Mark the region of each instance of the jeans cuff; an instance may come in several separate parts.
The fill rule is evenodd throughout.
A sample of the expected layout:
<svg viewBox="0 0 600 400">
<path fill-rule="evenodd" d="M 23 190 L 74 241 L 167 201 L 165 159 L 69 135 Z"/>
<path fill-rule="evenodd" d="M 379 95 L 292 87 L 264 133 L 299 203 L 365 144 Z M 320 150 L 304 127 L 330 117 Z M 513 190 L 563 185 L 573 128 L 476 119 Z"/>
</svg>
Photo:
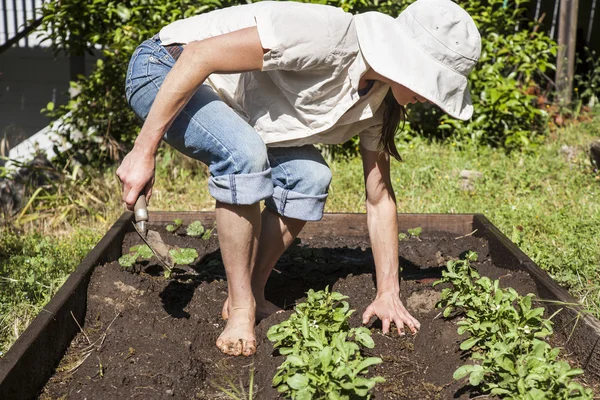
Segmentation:
<svg viewBox="0 0 600 400">
<path fill-rule="evenodd" d="M 257 203 L 272 196 L 273 194 L 273 187 L 271 179 L 271 168 L 261 172 L 245 174 L 233 174 L 210 177 L 208 184 L 210 194 L 218 201 L 229 204 L 242 205 L 248 205 Z"/>
<path fill-rule="evenodd" d="M 316 195 L 308 195 L 293 191 L 284 189 L 276 186 L 272 197 L 265 200 L 265 205 L 272 210 L 283 216 L 306 221 L 317 221 L 322 219 L 325 204 L 328 194 Z"/>
</svg>

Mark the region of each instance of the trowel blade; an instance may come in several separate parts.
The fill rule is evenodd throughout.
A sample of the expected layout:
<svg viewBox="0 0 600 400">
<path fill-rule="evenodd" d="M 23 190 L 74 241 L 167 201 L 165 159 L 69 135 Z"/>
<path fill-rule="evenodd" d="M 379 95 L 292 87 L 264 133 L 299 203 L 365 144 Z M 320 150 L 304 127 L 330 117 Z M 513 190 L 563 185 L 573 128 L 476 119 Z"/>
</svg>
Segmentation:
<svg viewBox="0 0 600 400">
<path fill-rule="evenodd" d="M 143 235 L 135 224 L 133 224 L 136 231 L 143 240 L 150 248 L 157 257 L 161 263 L 165 264 L 169 269 L 172 269 L 174 265 L 173 259 L 169 253 L 170 247 L 164 243 L 160 234 L 156 231 L 151 230 L 147 230 L 145 235 Z"/>
</svg>

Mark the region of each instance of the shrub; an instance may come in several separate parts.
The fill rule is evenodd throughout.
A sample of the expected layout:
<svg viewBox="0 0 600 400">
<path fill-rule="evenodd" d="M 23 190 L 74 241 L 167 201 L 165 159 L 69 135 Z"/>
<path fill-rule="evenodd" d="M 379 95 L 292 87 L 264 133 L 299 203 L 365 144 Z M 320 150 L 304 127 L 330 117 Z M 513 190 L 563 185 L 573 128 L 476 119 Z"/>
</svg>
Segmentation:
<svg viewBox="0 0 600 400">
<path fill-rule="evenodd" d="M 82 2 L 75 0 L 44 3 L 42 28 L 55 51 L 77 54 L 100 49 L 103 58 L 92 73 L 75 84 L 80 93 L 63 106 L 55 107 L 51 104 L 45 111 L 54 118 L 62 117 L 61 126 L 55 126 L 75 145 L 69 156 L 77 156 L 82 161 L 102 163 L 118 159 L 128 150 L 137 134 L 139 123 L 125 101 L 123 84 L 129 59 L 137 45 L 157 32 L 163 26 L 175 20 L 219 8 L 246 3 L 242 1 L 203 0 L 199 2 L 188 0 L 134 0 L 124 3 L 100 1 Z M 540 77 L 552 67 L 557 45 L 546 35 L 532 30 L 523 20 L 525 0 L 509 1 L 505 7 L 504 0 L 460 0 L 460 4 L 473 16 L 482 34 L 483 50 L 480 64 L 470 77 L 475 111 L 473 121 L 462 122 L 451 119 L 432 107 L 419 107 L 411 111 L 407 126 L 408 136 L 421 135 L 432 138 L 457 140 L 513 148 L 523 147 L 535 142 L 546 130 L 546 113 L 537 107 L 536 98 L 540 90 Z M 386 1 L 368 0 L 319 0 L 311 2 L 330 4 L 351 12 L 380 11 L 395 16 L 413 0 Z M 332 155 L 356 155 L 358 148 L 356 139 L 328 152 Z"/>
</svg>

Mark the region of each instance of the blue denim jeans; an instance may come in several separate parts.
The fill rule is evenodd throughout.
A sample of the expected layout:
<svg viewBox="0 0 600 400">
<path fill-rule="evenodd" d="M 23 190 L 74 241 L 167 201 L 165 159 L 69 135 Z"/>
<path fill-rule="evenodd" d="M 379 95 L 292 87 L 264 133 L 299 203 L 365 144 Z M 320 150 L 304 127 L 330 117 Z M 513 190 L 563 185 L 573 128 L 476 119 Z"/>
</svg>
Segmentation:
<svg viewBox="0 0 600 400">
<path fill-rule="evenodd" d="M 284 216 L 308 221 L 321 219 L 331 177 L 331 171 L 315 146 L 267 148 L 257 132 L 222 100 L 210 86 L 202 84 L 165 134 L 163 140 L 182 153 L 206 164 L 211 174 L 208 185 L 210 194 L 218 201 L 230 204 L 254 204 L 264 199 L 267 207 Z M 134 53 L 129 65 L 126 80 L 126 96 L 129 104 L 140 119 L 145 120 L 162 83 L 176 61 L 161 44 L 160 39 L 156 36 L 140 44 Z"/>
</svg>

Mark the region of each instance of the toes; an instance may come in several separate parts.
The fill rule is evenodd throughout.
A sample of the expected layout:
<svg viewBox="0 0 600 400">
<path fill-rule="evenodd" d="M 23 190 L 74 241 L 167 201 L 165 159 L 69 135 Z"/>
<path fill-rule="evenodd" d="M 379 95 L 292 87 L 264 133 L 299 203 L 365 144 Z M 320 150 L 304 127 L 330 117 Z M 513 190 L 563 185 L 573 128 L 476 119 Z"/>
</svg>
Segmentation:
<svg viewBox="0 0 600 400">
<path fill-rule="evenodd" d="M 243 355 L 246 356 L 253 356 L 256 352 L 256 340 L 245 340 L 240 338 L 236 341 L 219 338 L 216 343 L 217 346 L 221 352 L 228 355 L 237 356 Z"/>
<path fill-rule="evenodd" d="M 247 357 L 247 356 L 251 356 L 255 354 L 256 352 L 256 343 L 255 339 L 250 341 L 243 341 L 244 348 L 242 354 Z"/>
</svg>

